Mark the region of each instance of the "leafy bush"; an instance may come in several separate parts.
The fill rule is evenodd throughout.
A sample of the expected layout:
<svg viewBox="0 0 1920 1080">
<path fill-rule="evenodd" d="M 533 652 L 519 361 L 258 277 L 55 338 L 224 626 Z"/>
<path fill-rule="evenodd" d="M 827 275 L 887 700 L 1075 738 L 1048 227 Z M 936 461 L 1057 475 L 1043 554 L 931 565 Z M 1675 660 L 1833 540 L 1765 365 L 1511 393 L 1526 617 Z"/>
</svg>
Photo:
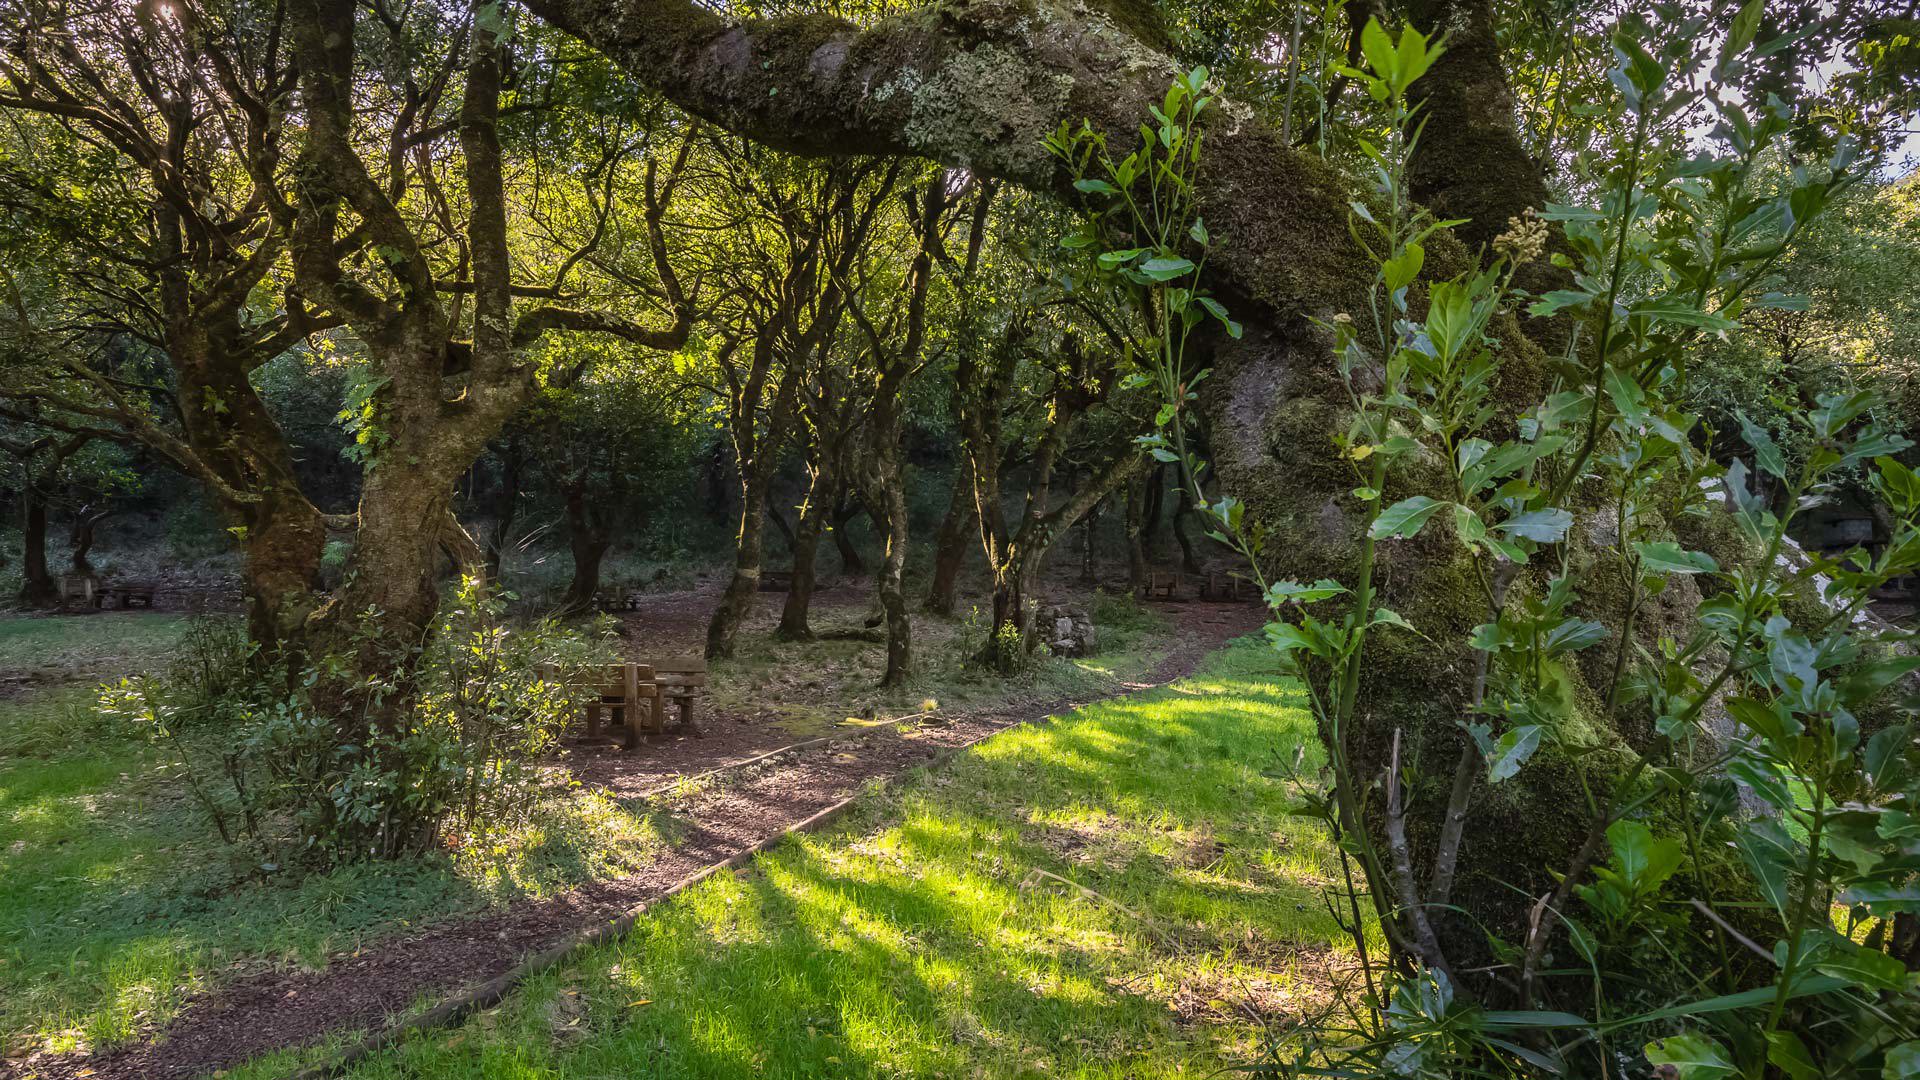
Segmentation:
<svg viewBox="0 0 1920 1080">
<path fill-rule="evenodd" d="M 1361 39 L 1369 71 L 1349 71 L 1390 114 L 1385 145 L 1362 145 L 1378 179 L 1378 202 L 1353 204 L 1352 232 L 1377 265 L 1368 311 L 1325 321 L 1353 415 L 1339 446 L 1365 526 L 1349 579 L 1269 583 L 1271 645 L 1304 681 L 1329 758 L 1324 784 L 1297 812 L 1322 820 L 1340 845 L 1347 883 L 1335 898 L 1360 964 L 1336 1011 L 1279 1039 L 1256 1071 L 1278 1075 L 1437 1077 L 1656 1074 L 1684 1079 L 1920 1076 L 1920 753 L 1910 715 L 1888 702 L 1920 667 L 1910 636 L 1865 614 L 1873 591 L 1920 567 L 1920 476 L 1894 457 L 1912 445 L 1878 421 L 1874 393 L 1830 388 L 1780 418 L 1806 452 L 1790 457 L 1764 426 L 1739 418 L 1750 461 L 1715 462 L 1688 400 L 1688 360 L 1704 335 L 1736 332 L 1742 314 L 1797 302 L 1762 289 L 1780 255 L 1856 176 L 1848 146 L 1772 188 L 1756 182 L 1759 157 L 1790 131 L 1791 118 L 1777 100 L 1750 108 L 1700 88 L 1688 32 L 1663 41 L 1632 17 L 1618 24 L 1613 75 L 1633 129 L 1591 207 L 1550 207 L 1545 217 L 1563 223 L 1567 287 L 1530 298 L 1513 287 L 1513 267 L 1545 256 L 1550 238 L 1541 220 L 1515 219 L 1479 269 L 1421 285 L 1426 246 L 1441 227 L 1408 197 L 1407 168 L 1422 126 L 1407 92 L 1443 51 L 1409 27 L 1397 41 L 1371 21 Z M 1425 534 L 1434 564 L 1454 566 L 1482 617 L 1460 641 L 1464 747 L 1451 777 L 1425 778 L 1394 727 L 1378 760 L 1366 765 L 1360 685 L 1384 638 L 1432 633 L 1380 604 L 1376 551 Z M 1572 787 L 1577 825 L 1571 858 L 1536 875 L 1550 884 L 1516 932 L 1451 893 L 1464 839 L 1515 776 L 1542 767 Z M 1890 537 L 1880 549 L 1807 559 L 1788 539 L 1795 515 L 1861 474 L 1886 508 Z M 1181 140 L 1164 136 L 1118 166 L 1068 150 L 1069 161 L 1106 170 L 1080 187 L 1111 202 L 1073 242 L 1112 244 L 1152 228 L 1135 176 L 1178 176 Z M 1541 400 L 1513 405 L 1497 397 L 1518 350 L 1502 347 L 1521 309 L 1579 327 Z M 1177 319 L 1151 374 L 1166 403 L 1146 447 L 1191 478 L 1200 470 L 1181 432 L 1189 388 Z M 1679 160 L 1649 148 L 1650 131 L 1701 104 L 1719 110 L 1723 152 Z M 1199 503 L 1219 536 L 1259 566 L 1262 539 L 1231 496 Z M 1763 0 L 1751 0 L 1735 21 L 1707 83 L 1736 68 L 1758 33 Z M 1146 300 L 1198 323 L 1199 294 L 1161 284 L 1145 263 L 1136 272 Z M 1189 77 L 1154 117 L 1165 129 L 1191 122 Z M 1158 270 L 1183 281 L 1200 265 L 1165 247 Z M 1126 248 L 1101 257 L 1124 269 L 1143 252 Z M 1430 827 L 1412 842 L 1408 822 L 1419 811 Z M 1758 474 L 1778 491 L 1771 500 L 1752 489 Z"/>
<path fill-rule="evenodd" d="M 566 678 L 548 681 L 539 674 L 546 663 L 563 672 L 602 659 L 597 643 L 548 623 L 515 631 L 500 618 L 506 601 L 469 580 L 458 590 L 420 654 L 398 667 L 408 684 L 361 687 L 353 699 L 367 709 L 364 716 L 343 715 L 338 699 L 325 693 L 346 665 L 337 657 L 321 657 L 295 670 L 260 663 L 241 631 L 230 622 L 202 621 L 188 634 L 179 664 L 163 678 L 129 678 L 102 691 L 102 710 L 138 726 L 167 751 L 192 794 L 225 841 L 258 849 L 263 858 L 310 857 L 329 863 L 400 855 L 440 844 L 466 846 L 526 821 L 547 783 L 538 759 L 555 747 L 560 730 L 580 705 Z M 391 648 L 391 644 L 362 639 L 356 648 Z"/>
</svg>

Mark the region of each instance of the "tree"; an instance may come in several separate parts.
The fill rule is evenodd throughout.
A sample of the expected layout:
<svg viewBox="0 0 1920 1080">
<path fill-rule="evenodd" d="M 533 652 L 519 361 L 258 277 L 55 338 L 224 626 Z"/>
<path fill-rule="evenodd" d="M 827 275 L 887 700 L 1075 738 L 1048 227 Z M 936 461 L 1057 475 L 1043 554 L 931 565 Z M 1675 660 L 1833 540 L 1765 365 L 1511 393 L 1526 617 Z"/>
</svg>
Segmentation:
<svg viewBox="0 0 1920 1080">
<path fill-rule="evenodd" d="M 235 4 L 208 10 L 141 5 L 92 7 L 58 1 L 10 6 L 0 20 L 0 109 L 11 119 L 0 177 L 0 204 L 8 209 L 10 251 L 40 280 L 10 283 L 17 333 L 37 337 L 36 361 L 9 365 L 4 391 L 16 415 L 57 421 L 72 431 L 136 440 L 165 462 L 201 481 L 243 539 L 251 632 L 267 647 L 296 632 L 312 609 L 324 531 L 320 513 L 299 489 L 285 439 L 249 379 L 254 369 L 333 320 L 297 302 L 271 304 L 285 238 L 265 214 L 288 131 L 292 72 L 278 15 Z M 138 349 L 112 349 L 97 366 L 65 338 L 102 333 L 121 336 L 165 356 L 166 381 L 142 379 Z M 35 290 L 47 300 L 29 310 L 19 298 Z M 234 166 L 249 159 L 263 163 L 255 176 Z"/>
<path fill-rule="evenodd" d="M 882 686 L 902 685 L 912 668 L 911 624 L 903 580 L 909 539 L 902 453 L 907 384 L 926 362 L 928 305 L 935 250 L 940 247 L 954 193 L 949 186 L 969 183 L 963 177 L 939 173 L 918 189 L 909 189 L 904 200 L 913 256 L 900 279 L 873 274 L 870 261 L 859 265 L 860 279 L 847 291 L 850 311 L 868 341 L 860 377 L 869 384 L 862 444 L 855 471 L 856 483 L 870 516 L 883 532 L 883 553 L 875 590 L 887 625 L 887 659 Z M 876 322 L 882 300 L 892 296 L 886 316 Z"/>
<path fill-rule="evenodd" d="M 1073 171 L 1036 147 L 1065 124 L 1126 143 L 1163 99 L 1172 65 L 1137 26 L 1140 8 L 1116 3 L 1099 12 L 1046 0 L 939 4 L 862 26 L 830 18 L 732 20 L 680 0 L 644 0 L 611 10 L 579 0 L 531 0 L 534 12 L 601 49 L 625 70 L 696 114 L 774 146 L 814 154 L 909 154 L 935 158 L 1041 190 L 1073 197 Z M 1209 341 L 1211 377 L 1197 396 L 1209 421 L 1218 476 L 1268 530 L 1267 560 L 1276 574 L 1310 580 L 1352 568 L 1356 547 L 1351 478 L 1332 450 L 1351 410 L 1331 361 L 1335 314 L 1365 312 L 1377 270 L 1349 234 L 1350 204 L 1365 193 L 1332 164 L 1302 152 L 1261 119 L 1221 108 L 1207 129 L 1208 162 L 1189 194 L 1212 234 L 1208 282 L 1245 329 L 1238 339 Z M 1426 242 L 1422 280 L 1445 280 L 1471 267 L 1475 239 L 1493 237 L 1547 196 L 1540 168 L 1521 140 L 1505 80 L 1492 5 L 1484 0 L 1419 5 L 1413 22 L 1436 33 L 1445 25 L 1454 59 L 1425 74 L 1419 89 L 1432 123 L 1412 167 L 1420 200 L 1473 216 L 1464 235 L 1436 231 Z M 1469 662 L 1463 647 L 1440 655 L 1428 648 L 1377 664 L 1364 681 L 1368 728 L 1355 737 L 1357 768 L 1370 777 L 1387 766 L 1391 731 L 1405 730 L 1421 754 L 1442 761 L 1462 745 L 1454 672 Z M 1542 865 L 1563 865 L 1585 834 L 1585 826 L 1554 812 L 1543 792 L 1538 814 L 1520 816 L 1498 847 L 1470 843 L 1460 867 L 1490 925 L 1521 926 L 1537 880 L 1514 881 L 1515 894 L 1491 892 L 1505 851 L 1536 850 Z M 1477 618 L 1460 596 L 1420 585 L 1441 580 L 1452 555 L 1425 548 L 1397 554 L 1388 603 L 1419 625 L 1454 628 Z M 1507 392 L 1524 401 L 1545 383 L 1548 356 L 1571 332 L 1564 319 L 1498 328 L 1513 355 Z M 1517 267 L 1517 281 L 1539 290 L 1565 278 L 1542 254 Z"/>
<path fill-rule="evenodd" d="M 873 160 L 853 160 L 816 164 L 777 157 L 749 146 L 728 146 L 721 155 L 717 181 L 731 198 L 719 200 L 738 233 L 724 237 L 725 249 L 714 258 L 716 276 L 724 275 L 729 304 L 713 316 L 719 324 L 710 358 L 740 488 L 733 571 L 709 624 L 706 651 L 710 657 L 731 655 L 738 630 L 759 590 L 766 495 L 796 421 L 798 386 L 812 366 L 826 361 L 845 315 L 847 278 L 899 173 L 899 165 Z"/>
</svg>

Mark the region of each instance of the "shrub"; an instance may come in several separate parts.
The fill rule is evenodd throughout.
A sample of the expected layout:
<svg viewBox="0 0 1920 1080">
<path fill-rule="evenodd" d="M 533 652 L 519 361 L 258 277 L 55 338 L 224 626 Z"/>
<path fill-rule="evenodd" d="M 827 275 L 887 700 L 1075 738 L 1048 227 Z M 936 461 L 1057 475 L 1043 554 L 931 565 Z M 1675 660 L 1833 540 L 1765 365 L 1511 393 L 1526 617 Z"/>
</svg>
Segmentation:
<svg viewBox="0 0 1920 1080">
<path fill-rule="evenodd" d="M 240 631 L 229 622 L 201 621 L 188 633 L 180 662 L 162 678 L 130 678 L 102 690 L 102 711 L 136 725 L 166 750 L 194 798 L 224 840 L 276 859 L 302 856 L 330 863 L 419 852 L 438 843 L 466 845 L 525 822 L 548 783 L 538 760 L 555 747 L 560 730 L 578 706 L 565 678 L 549 683 L 539 673 L 550 662 L 562 671 L 602 659 L 598 642 L 548 623 L 515 630 L 501 620 L 505 600 L 468 581 L 455 593 L 424 648 L 400 668 L 407 683 L 361 688 L 354 701 L 377 705 L 405 699 L 401 707 L 370 709 L 366 717 L 341 716 L 338 704 L 323 704 L 321 691 L 345 665 L 336 657 L 320 657 L 296 669 L 262 664 Z M 392 647 L 362 639 L 357 648 Z"/>
</svg>

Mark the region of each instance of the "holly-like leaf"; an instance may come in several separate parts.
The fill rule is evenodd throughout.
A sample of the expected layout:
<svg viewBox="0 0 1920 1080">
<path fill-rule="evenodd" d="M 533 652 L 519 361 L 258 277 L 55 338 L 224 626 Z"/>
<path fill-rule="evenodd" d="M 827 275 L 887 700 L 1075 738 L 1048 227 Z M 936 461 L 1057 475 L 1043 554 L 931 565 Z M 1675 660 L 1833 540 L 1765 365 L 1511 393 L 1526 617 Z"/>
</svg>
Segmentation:
<svg viewBox="0 0 1920 1080">
<path fill-rule="evenodd" d="M 1345 587 L 1330 579 L 1321 579 L 1310 585 L 1304 585 L 1294 581 L 1279 581 L 1268 585 L 1267 600 L 1272 607 L 1285 603 L 1305 604 L 1318 602 L 1348 592 Z"/>
<path fill-rule="evenodd" d="M 1716 1080 L 1733 1075 L 1736 1068 L 1719 1042 L 1708 1037 L 1693 1033 L 1684 1033 L 1665 1039 L 1650 1043 L 1644 1048 L 1648 1061 L 1656 1065 L 1673 1065 L 1681 1080 Z"/>
<path fill-rule="evenodd" d="M 1493 526 L 1495 530 L 1505 532 L 1513 536 L 1542 543 L 1557 543 L 1563 538 L 1571 527 L 1573 520 L 1571 513 L 1564 509 L 1557 508 L 1523 512 Z"/>
<path fill-rule="evenodd" d="M 1508 730 L 1496 741 L 1487 754 L 1490 782 L 1497 783 L 1514 775 L 1539 747 L 1541 727 L 1537 725 L 1522 725 Z"/>
<path fill-rule="evenodd" d="M 1642 571 L 1664 574 L 1677 574 L 1688 575 L 1719 572 L 1718 564 L 1712 557 L 1702 552 L 1691 551 L 1683 548 L 1678 543 L 1664 542 L 1635 543 L 1635 549 L 1640 559 Z"/>
<path fill-rule="evenodd" d="M 1447 504 L 1423 495 L 1416 495 L 1400 501 L 1385 509 L 1373 523 L 1371 533 L 1377 539 L 1401 537 L 1406 538 L 1416 537 L 1429 518 Z"/>
</svg>

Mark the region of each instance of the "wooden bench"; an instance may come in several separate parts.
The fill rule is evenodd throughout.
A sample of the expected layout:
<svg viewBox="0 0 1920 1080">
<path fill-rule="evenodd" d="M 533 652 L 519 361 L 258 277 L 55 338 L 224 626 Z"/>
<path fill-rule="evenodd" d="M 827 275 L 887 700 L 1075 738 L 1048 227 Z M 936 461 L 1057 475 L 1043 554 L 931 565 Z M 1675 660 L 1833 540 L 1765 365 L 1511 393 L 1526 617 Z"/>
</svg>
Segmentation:
<svg viewBox="0 0 1920 1080">
<path fill-rule="evenodd" d="M 625 726 L 624 749 L 630 752 L 638 748 L 645 732 L 661 730 L 660 689 L 654 682 L 655 672 L 647 664 L 625 663 L 590 666 L 563 677 L 554 664 L 541 665 L 542 679 L 598 692 L 585 705 L 587 737 L 595 739 L 601 737 L 603 721 Z"/>
<path fill-rule="evenodd" d="M 636 610 L 641 606 L 641 594 L 637 591 L 603 590 L 596 594 L 596 605 L 600 611 L 608 613 Z"/>
<path fill-rule="evenodd" d="M 695 720 L 696 701 L 705 694 L 707 683 L 707 662 L 705 657 L 693 656 L 653 658 L 644 663 L 651 669 L 660 707 L 671 701 L 677 705 L 679 726 L 686 733 L 698 737 L 703 736 Z M 660 709 L 656 709 L 657 724 Z"/>
<path fill-rule="evenodd" d="M 1141 587 L 1140 598 L 1144 600 L 1157 598 L 1169 600 L 1179 599 L 1184 580 L 1183 575 L 1178 572 L 1165 573 L 1151 570 Z"/>
<path fill-rule="evenodd" d="M 1222 601 L 1237 601 L 1256 591 L 1251 583 L 1245 581 L 1238 575 L 1213 571 L 1206 574 L 1200 583 L 1200 595 L 1202 599 Z"/>
<path fill-rule="evenodd" d="M 764 592 L 791 592 L 793 577 L 793 572 L 789 570 L 770 570 L 762 569 L 759 579 L 758 590 Z"/>
<path fill-rule="evenodd" d="M 124 609 L 138 606 L 150 609 L 154 607 L 157 586 L 151 582 L 140 582 L 130 581 L 112 584 L 105 590 L 113 596 L 118 606 Z"/>
<path fill-rule="evenodd" d="M 60 581 L 60 604 L 63 609 L 76 600 L 82 608 L 101 608 L 107 595 L 97 579 L 89 575 L 63 575 Z"/>
</svg>

